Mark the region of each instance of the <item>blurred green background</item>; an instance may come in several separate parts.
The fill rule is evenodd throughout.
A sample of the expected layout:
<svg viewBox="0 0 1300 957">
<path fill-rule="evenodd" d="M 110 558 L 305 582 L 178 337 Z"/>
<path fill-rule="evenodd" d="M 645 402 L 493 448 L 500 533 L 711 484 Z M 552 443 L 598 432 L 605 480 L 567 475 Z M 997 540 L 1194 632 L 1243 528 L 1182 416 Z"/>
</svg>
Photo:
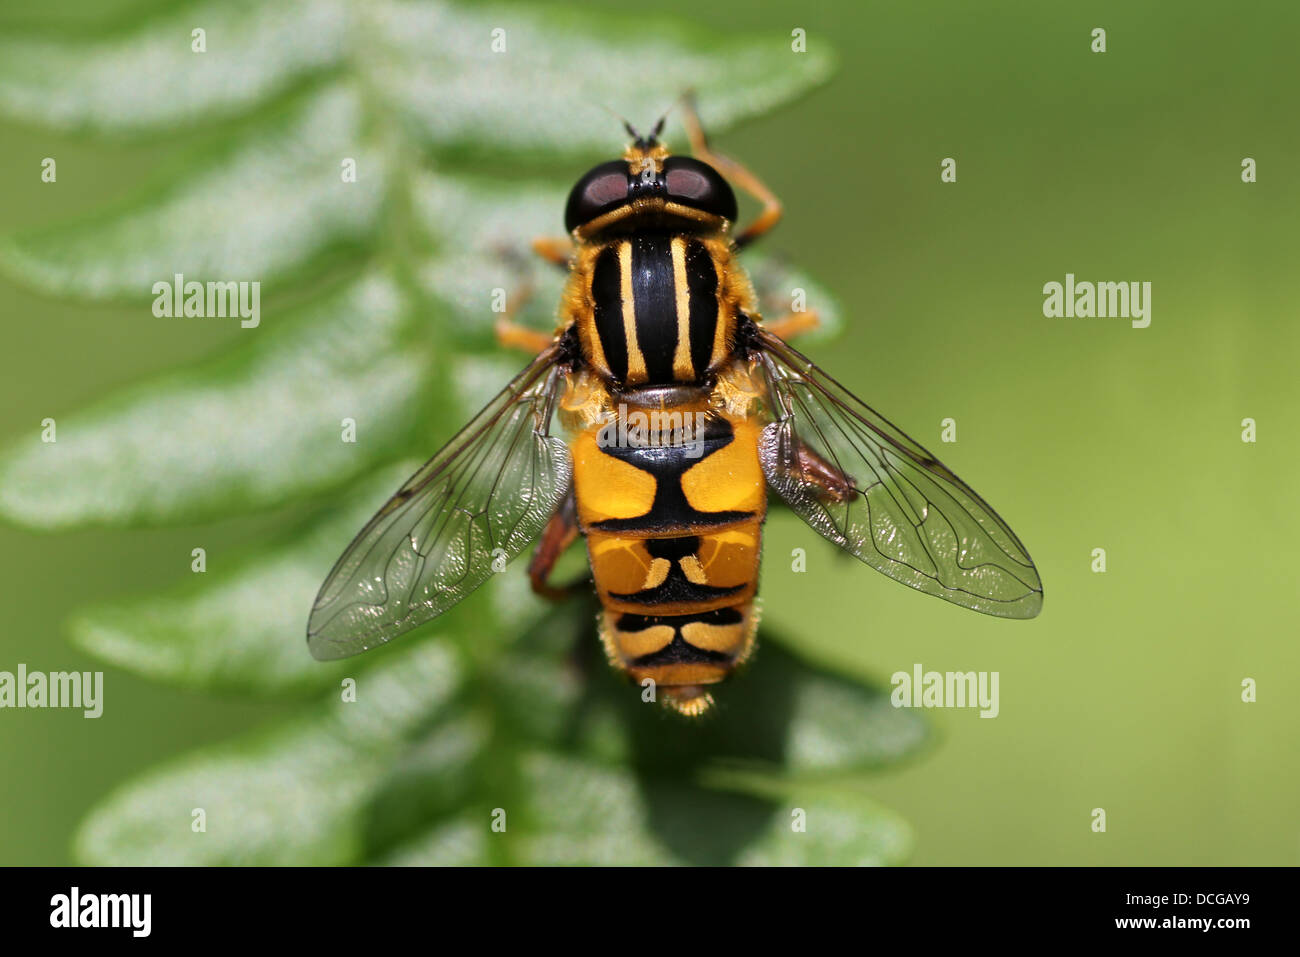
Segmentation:
<svg viewBox="0 0 1300 957">
<path fill-rule="evenodd" d="M 913 823 L 917 864 L 1295 864 L 1300 858 L 1300 784 L 1295 502 L 1297 389 L 1294 369 L 1300 347 L 1294 279 L 1300 247 L 1300 131 L 1295 118 L 1297 9 L 1293 4 L 871 4 L 661 0 L 656 8 L 720 33 L 807 30 L 809 44 L 833 44 L 841 60 L 836 78 L 806 98 L 718 139 L 718 147 L 747 161 L 786 202 L 787 217 L 769 246 L 810 269 L 846 303 L 849 320 L 841 338 L 809 349 L 830 372 L 941 456 L 997 507 L 1031 550 L 1047 587 L 1044 615 L 1030 623 L 993 620 L 919 596 L 837 555 L 786 512 L 770 521 L 763 588 L 767 623 L 813 635 L 822 660 L 885 679 L 897 669 L 1000 671 L 1001 716 L 932 711 L 939 743 L 907 764 L 870 777 L 869 792 Z M 109 788 L 164 758 L 225 737 L 293 707 L 209 699 L 110 671 L 103 718 L 89 722 L 74 712 L 0 711 L 0 864 L 66 864 L 74 825 Z M 296 518 L 293 511 L 192 528 L 40 534 L 0 527 L 1 668 L 102 668 L 63 641 L 63 621 L 78 606 L 123 594 L 144 595 L 182 579 L 197 535 L 211 552 L 273 534 Z M 138 310 L 52 301 L 0 278 L 4 339 L 0 436 L 17 435 L 138 378 L 223 350 L 241 335 L 236 324 L 145 322 Z M 74 217 L 137 189 L 178 147 L 93 144 L 21 125 L 1 124 L 0 177 L 4 232 Z M 1041 287 L 1070 271 L 1080 279 L 1151 281 L 1154 321 L 1143 331 L 1117 320 L 1044 319 Z M 73 22 L 88 33 L 141 3 L 90 1 L 4 9 L 0 30 Z M 40 159 L 59 157 L 58 188 L 39 183 Z M 807 574 L 790 572 L 793 547 L 809 549 Z M 1090 53 L 1090 30 L 1107 29 L 1108 53 Z M 939 443 L 940 420 L 956 419 L 958 443 Z M 942 158 L 957 159 L 958 182 L 940 183 Z M 1257 419 L 1259 443 L 1242 443 L 1240 421 Z M 1240 702 L 1244 677 L 1258 681 L 1258 703 Z M 1255 157 L 1259 182 L 1242 184 L 1240 163 Z M 1108 572 L 1091 572 L 1091 550 L 1106 548 Z M 1092 833 L 1090 811 L 1105 808 L 1108 832 Z"/>
</svg>

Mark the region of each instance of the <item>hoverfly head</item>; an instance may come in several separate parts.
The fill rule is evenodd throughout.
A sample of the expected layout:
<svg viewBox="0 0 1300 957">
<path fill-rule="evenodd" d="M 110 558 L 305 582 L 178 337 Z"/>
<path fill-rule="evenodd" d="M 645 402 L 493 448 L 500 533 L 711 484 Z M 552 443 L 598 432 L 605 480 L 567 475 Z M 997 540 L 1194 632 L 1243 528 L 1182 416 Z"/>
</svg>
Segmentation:
<svg viewBox="0 0 1300 957">
<path fill-rule="evenodd" d="M 711 226 L 734 221 L 737 214 L 736 198 L 730 186 L 718 172 L 707 164 L 689 157 L 673 156 L 660 140 L 667 117 L 665 113 L 645 136 L 625 120 L 624 127 L 632 139 L 619 160 L 608 161 L 595 166 L 580 178 L 571 191 L 566 206 L 565 218 L 566 230 L 592 233 L 623 219 L 634 210 L 661 218 L 682 219 Z"/>
</svg>

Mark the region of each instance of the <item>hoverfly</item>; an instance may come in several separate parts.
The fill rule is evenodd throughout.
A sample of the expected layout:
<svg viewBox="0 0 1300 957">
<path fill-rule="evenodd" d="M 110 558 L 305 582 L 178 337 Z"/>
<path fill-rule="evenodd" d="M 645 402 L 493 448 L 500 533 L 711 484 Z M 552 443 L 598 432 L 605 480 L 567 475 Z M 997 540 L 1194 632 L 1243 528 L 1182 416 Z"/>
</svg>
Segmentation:
<svg viewBox="0 0 1300 957">
<path fill-rule="evenodd" d="M 308 623 L 308 648 L 318 660 L 345 657 L 381 644 L 448 610 L 540 536 L 528 570 L 534 591 L 555 597 L 549 574 L 566 548 L 583 535 L 601 611 L 598 630 L 610 664 L 643 685 L 654 681 L 658 699 L 683 714 L 699 715 L 713 703 L 708 687 L 725 679 L 754 651 L 761 535 L 768 486 L 816 531 L 874 569 L 908 586 L 985 614 L 1028 619 L 1040 611 L 1043 590 L 1034 563 L 1008 524 L 941 462 L 790 346 L 787 339 L 817 323 L 813 311 L 764 320 L 737 254 L 778 222 L 782 206 L 747 168 L 710 150 L 693 110 L 685 118 L 693 156 L 675 156 L 660 141 L 662 118 L 647 137 L 624 124 L 632 140 L 620 158 L 596 165 L 573 186 L 565 210 L 566 239 L 535 241 L 534 250 L 568 271 L 554 335 L 527 329 L 504 315 L 496 327 L 502 343 L 529 348 L 536 356 L 489 404 L 391 498 L 349 545 L 321 587 Z M 729 179 L 763 205 L 753 223 L 733 235 L 739 207 Z"/>
</svg>

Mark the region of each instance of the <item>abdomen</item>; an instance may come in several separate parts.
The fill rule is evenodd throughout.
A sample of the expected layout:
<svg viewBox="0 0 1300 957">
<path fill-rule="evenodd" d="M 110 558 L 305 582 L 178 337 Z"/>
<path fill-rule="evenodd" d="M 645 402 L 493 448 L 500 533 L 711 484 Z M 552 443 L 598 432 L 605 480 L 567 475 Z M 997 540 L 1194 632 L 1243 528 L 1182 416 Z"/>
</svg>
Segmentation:
<svg viewBox="0 0 1300 957">
<path fill-rule="evenodd" d="M 623 408 L 621 423 L 583 430 L 573 441 L 575 494 L 580 527 L 586 535 L 590 561 L 602 606 L 601 635 L 609 661 L 639 682 L 654 681 L 657 695 L 683 712 L 698 713 L 709 704 L 705 686 L 724 680 L 751 651 L 757 622 L 755 603 L 766 495 L 757 449 L 759 431 L 754 423 L 697 404 L 661 409 Z M 646 423 L 640 434 L 632 426 Z"/>
</svg>

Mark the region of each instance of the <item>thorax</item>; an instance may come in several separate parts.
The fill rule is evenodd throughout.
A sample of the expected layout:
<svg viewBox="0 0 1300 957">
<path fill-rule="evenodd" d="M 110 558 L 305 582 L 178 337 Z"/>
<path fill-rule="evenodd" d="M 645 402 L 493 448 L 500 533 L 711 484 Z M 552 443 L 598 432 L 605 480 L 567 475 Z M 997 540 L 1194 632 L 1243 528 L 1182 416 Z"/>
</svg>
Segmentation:
<svg viewBox="0 0 1300 957">
<path fill-rule="evenodd" d="M 738 271 L 729 239 L 717 234 L 694 234 L 658 228 L 646 228 L 584 244 L 579 250 L 566 298 L 566 320 L 576 323 L 584 356 L 594 372 L 618 387 L 703 382 L 729 358 L 738 314 L 751 296 L 747 280 Z"/>
</svg>

